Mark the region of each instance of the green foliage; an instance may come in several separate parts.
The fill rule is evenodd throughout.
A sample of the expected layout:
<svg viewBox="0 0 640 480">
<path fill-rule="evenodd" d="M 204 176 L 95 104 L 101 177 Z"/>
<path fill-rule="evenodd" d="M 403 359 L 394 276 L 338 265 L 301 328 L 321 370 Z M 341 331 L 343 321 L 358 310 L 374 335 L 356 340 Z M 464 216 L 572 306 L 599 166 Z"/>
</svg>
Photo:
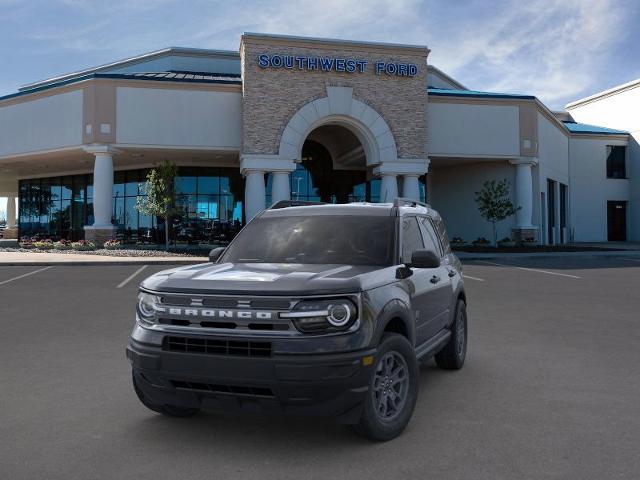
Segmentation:
<svg viewBox="0 0 640 480">
<path fill-rule="evenodd" d="M 167 251 L 169 244 L 169 221 L 172 215 L 176 214 L 176 207 L 175 178 L 177 174 L 177 166 L 171 161 L 166 160 L 150 171 L 146 178 L 146 184 L 143 185 L 143 189 L 146 196 L 137 198 L 136 209 L 145 215 L 160 217 L 164 219 L 165 227 L 165 242 Z"/>
<path fill-rule="evenodd" d="M 145 215 L 152 216 L 158 216 L 166 219 L 175 213 L 175 195 L 174 180 L 177 174 L 177 169 L 176 165 L 166 159 L 163 163 L 151 170 L 147 175 L 146 180 L 146 184 L 143 184 L 143 189 L 146 197 L 138 197 L 136 207 L 137 210 Z"/>
<path fill-rule="evenodd" d="M 479 192 L 475 192 L 475 200 L 478 206 L 478 210 L 483 218 L 492 223 L 493 229 L 493 243 L 496 244 L 497 236 L 496 223 L 503 220 L 515 214 L 520 207 L 516 208 L 510 200 L 509 185 L 507 179 L 498 181 L 492 180 L 483 182 L 483 187 Z"/>
</svg>

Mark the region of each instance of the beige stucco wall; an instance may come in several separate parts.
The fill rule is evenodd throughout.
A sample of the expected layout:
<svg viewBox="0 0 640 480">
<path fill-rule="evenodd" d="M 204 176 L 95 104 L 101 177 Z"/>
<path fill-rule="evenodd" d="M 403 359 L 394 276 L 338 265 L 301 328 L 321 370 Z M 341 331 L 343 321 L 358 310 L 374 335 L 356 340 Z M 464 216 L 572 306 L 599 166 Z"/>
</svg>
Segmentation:
<svg viewBox="0 0 640 480">
<path fill-rule="evenodd" d="M 380 46 L 347 42 L 325 44 L 315 41 L 285 39 L 277 40 L 267 37 L 243 36 L 241 51 L 243 78 L 243 140 L 242 151 L 246 154 L 262 154 L 273 155 L 278 153 L 281 136 L 290 118 L 302 107 L 311 101 L 327 96 L 327 86 L 353 87 L 353 98 L 361 101 L 378 112 L 388 124 L 396 142 L 399 157 L 422 159 L 427 155 L 426 137 L 427 121 L 426 115 L 427 101 L 426 83 L 428 48 Z M 258 64 L 258 57 L 261 53 L 339 58 L 357 58 L 369 61 L 365 73 L 343 73 L 280 68 L 261 68 Z M 376 61 L 417 64 L 419 72 L 413 77 L 376 75 L 374 65 Z"/>
</svg>

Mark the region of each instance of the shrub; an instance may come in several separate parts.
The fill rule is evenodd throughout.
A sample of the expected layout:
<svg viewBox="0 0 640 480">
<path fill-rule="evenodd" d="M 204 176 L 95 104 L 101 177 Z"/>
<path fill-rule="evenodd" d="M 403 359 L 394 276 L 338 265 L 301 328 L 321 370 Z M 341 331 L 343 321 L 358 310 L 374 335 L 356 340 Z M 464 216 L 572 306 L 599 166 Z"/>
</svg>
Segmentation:
<svg viewBox="0 0 640 480">
<path fill-rule="evenodd" d="M 30 249 L 34 248 L 33 242 L 31 238 L 29 237 L 22 237 L 19 242 L 19 246 L 22 248 L 26 249 Z"/>
<path fill-rule="evenodd" d="M 491 242 L 484 237 L 480 237 L 473 241 L 474 246 L 475 245 L 487 245 L 491 243 Z"/>
<path fill-rule="evenodd" d="M 498 240 L 498 243 L 508 243 L 512 242 L 512 239 L 508 237 L 501 238 L 503 239 Z"/>
<path fill-rule="evenodd" d="M 108 239 L 104 244 L 104 248 L 108 250 L 113 250 L 118 249 L 122 247 L 122 244 L 119 240 L 115 239 Z"/>
<path fill-rule="evenodd" d="M 53 248 L 57 250 L 68 250 L 72 248 L 72 242 L 69 240 L 62 239 L 53 243 Z"/>
<path fill-rule="evenodd" d="M 74 250 L 83 251 L 88 251 L 95 250 L 96 248 L 95 244 L 92 242 L 85 240 L 80 240 L 76 242 L 72 242 L 71 246 Z"/>
<path fill-rule="evenodd" d="M 37 240 L 33 242 L 33 247 L 38 249 L 45 250 L 49 250 L 54 248 L 54 245 L 51 239 L 45 239 L 43 240 Z"/>
<path fill-rule="evenodd" d="M 462 237 L 456 236 L 451 239 L 450 243 L 457 244 L 462 244 L 466 243 Z"/>
</svg>

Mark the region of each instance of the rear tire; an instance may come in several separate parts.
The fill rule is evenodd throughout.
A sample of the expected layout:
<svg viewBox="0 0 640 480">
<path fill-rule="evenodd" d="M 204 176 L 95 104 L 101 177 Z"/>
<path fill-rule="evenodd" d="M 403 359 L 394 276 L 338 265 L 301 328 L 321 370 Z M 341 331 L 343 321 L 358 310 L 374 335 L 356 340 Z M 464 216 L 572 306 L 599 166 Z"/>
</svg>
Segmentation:
<svg viewBox="0 0 640 480">
<path fill-rule="evenodd" d="M 447 370 L 456 370 L 462 368 L 466 357 L 467 341 L 467 322 L 466 303 L 461 299 L 457 301 L 456 312 L 454 320 L 451 326 L 451 336 L 449 341 L 442 350 L 435 355 L 435 360 L 438 367 Z"/>
<path fill-rule="evenodd" d="M 371 373 L 371 378 L 361 417 L 358 423 L 351 427 L 359 435 L 374 441 L 388 441 L 401 434 L 410 420 L 417 400 L 419 388 L 418 373 L 418 365 L 413 348 L 406 338 L 398 334 L 388 333 L 383 336 L 376 356 L 375 365 Z"/>
<path fill-rule="evenodd" d="M 144 406 L 153 411 L 171 417 L 189 417 L 197 414 L 200 410 L 200 408 L 186 408 L 167 404 L 163 405 L 152 402 L 143 392 L 138 385 L 135 373 L 132 372 L 132 378 L 134 389 L 139 399 Z"/>
</svg>

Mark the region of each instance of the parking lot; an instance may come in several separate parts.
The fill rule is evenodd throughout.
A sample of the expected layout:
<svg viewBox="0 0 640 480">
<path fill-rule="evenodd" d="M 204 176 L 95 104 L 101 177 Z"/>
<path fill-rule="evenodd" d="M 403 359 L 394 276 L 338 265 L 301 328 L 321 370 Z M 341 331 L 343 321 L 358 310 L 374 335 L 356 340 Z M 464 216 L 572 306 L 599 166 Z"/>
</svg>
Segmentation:
<svg viewBox="0 0 640 480">
<path fill-rule="evenodd" d="M 573 258 L 474 262 L 465 265 L 470 327 L 468 362 L 460 372 L 440 372 L 431 361 L 421 366 L 421 392 L 412 422 L 401 437 L 384 445 L 364 441 L 342 427 L 325 420 L 203 414 L 187 419 L 165 418 L 140 406 L 131 386 L 130 369 L 123 353 L 132 324 L 137 285 L 143 277 L 167 267 L 153 265 L 107 266 L 0 267 L 0 479 L 248 478 L 275 479 L 329 478 L 478 479 L 631 479 L 640 477 L 640 258 Z"/>
</svg>

